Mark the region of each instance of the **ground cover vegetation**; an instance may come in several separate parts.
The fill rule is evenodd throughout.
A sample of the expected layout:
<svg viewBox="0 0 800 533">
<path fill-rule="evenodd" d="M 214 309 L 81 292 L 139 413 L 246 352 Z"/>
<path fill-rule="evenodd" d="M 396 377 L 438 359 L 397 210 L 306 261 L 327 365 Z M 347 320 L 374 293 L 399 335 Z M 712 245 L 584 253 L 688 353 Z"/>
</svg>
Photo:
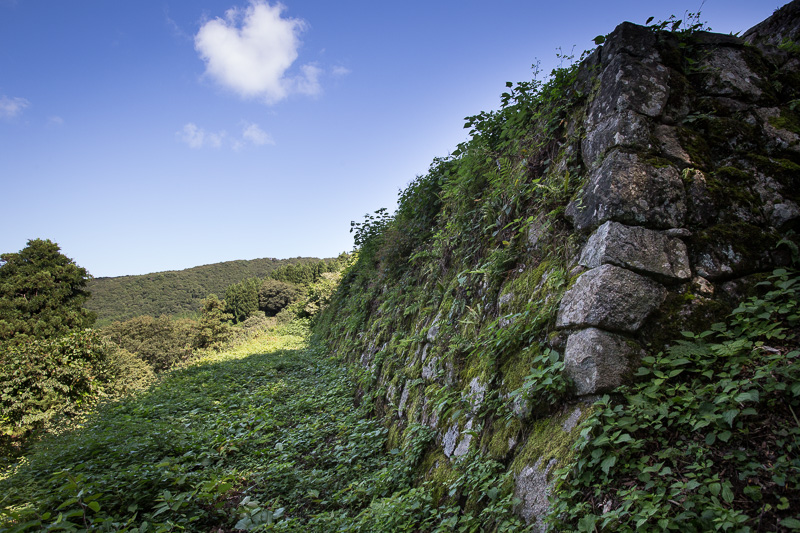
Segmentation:
<svg viewBox="0 0 800 533">
<path fill-rule="evenodd" d="M 426 427 L 411 428 L 400 447 L 386 450 L 388 429 L 370 415 L 369 397 L 356 398 L 354 381 L 343 364 L 306 343 L 307 324 L 300 320 L 269 336 L 253 340 L 231 351 L 210 354 L 186 368 L 172 372 L 149 390 L 104 407 L 71 433 L 42 439 L 25 459 L 0 480 L 6 522 L 0 531 L 62 530 L 155 531 L 232 531 L 236 530 L 315 531 L 377 531 L 426 530 L 451 531 L 459 522 L 474 530 L 507 514 L 502 523 L 520 525 L 510 512 L 510 501 L 497 498 L 498 467 L 465 463 L 459 475 L 439 489 L 450 494 L 447 505 L 435 506 L 431 489 L 412 486 L 422 453 L 432 436 Z M 468 509 L 481 497 L 493 498 L 493 508 L 477 513 Z M 455 495 L 468 495 L 461 504 Z"/>
</svg>

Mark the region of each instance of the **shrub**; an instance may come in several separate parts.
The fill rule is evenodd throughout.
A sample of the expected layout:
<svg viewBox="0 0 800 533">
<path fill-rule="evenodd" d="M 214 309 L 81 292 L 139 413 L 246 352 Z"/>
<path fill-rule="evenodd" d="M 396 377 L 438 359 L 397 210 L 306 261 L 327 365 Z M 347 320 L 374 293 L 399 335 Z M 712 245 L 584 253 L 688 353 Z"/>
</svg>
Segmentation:
<svg viewBox="0 0 800 533">
<path fill-rule="evenodd" d="M 225 311 L 226 304 L 224 300 L 220 300 L 217 296 L 212 294 L 203 301 L 203 305 L 202 314 L 194 341 L 194 345 L 199 348 L 211 348 L 217 350 L 221 349 L 230 339 L 232 335 L 230 320 L 234 317 Z"/>
<path fill-rule="evenodd" d="M 0 417 L 0 442 L 5 449 L 18 446 L 33 432 L 58 415 L 63 414 L 67 415 L 79 412 L 99 398 L 103 389 L 103 385 L 110 377 L 104 364 L 107 356 L 107 349 L 96 332 L 88 330 L 73 332 L 55 339 L 30 340 L 14 344 L 0 345 L 0 406 L 2 410 Z"/>
<path fill-rule="evenodd" d="M 155 382 L 155 374 L 151 366 L 139 356 L 113 344 L 109 343 L 107 360 L 108 372 L 114 377 L 107 392 L 110 396 L 119 397 L 146 388 Z"/>
<path fill-rule="evenodd" d="M 196 332 L 195 322 L 189 319 L 173 320 L 166 316 L 156 318 L 148 316 L 141 316 L 122 322 L 116 322 L 102 329 L 104 336 L 119 347 L 137 355 L 158 371 L 166 370 L 178 363 L 187 360 L 192 354 L 192 348 Z"/>
</svg>

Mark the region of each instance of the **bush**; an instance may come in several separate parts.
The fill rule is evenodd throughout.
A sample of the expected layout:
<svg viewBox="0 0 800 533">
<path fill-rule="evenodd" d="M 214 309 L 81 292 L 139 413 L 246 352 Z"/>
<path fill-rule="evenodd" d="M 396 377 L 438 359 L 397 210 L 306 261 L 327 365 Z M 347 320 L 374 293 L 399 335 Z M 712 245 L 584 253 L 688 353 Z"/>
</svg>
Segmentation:
<svg viewBox="0 0 800 533">
<path fill-rule="evenodd" d="M 195 322 L 189 319 L 173 320 L 166 316 L 155 318 L 148 316 L 141 316 L 122 322 L 116 322 L 102 329 L 103 335 L 118 347 L 137 355 L 146 362 L 156 371 L 162 371 L 190 358 L 196 333 Z"/>
<path fill-rule="evenodd" d="M 109 343 L 107 360 L 108 372 L 114 377 L 107 392 L 111 397 L 119 397 L 148 387 L 155 382 L 155 374 L 151 366 L 139 356 Z"/>
<path fill-rule="evenodd" d="M 87 330 L 73 332 L 55 339 L 29 340 L 15 344 L 0 345 L 0 426 L 0 441 L 5 449 L 19 445 L 32 433 L 60 414 L 70 415 L 81 411 L 100 397 L 104 385 L 110 378 L 105 364 L 108 350 L 96 332 Z"/>
</svg>

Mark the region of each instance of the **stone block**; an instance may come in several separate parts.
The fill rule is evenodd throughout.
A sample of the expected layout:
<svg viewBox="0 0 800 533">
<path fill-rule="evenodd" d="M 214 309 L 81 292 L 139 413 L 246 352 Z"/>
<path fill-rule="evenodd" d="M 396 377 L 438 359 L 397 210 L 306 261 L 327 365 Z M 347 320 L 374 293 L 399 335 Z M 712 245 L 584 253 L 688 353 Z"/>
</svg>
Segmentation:
<svg viewBox="0 0 800 533">
<path fill-rule="evenodd" d="M 648 117 L 660 117 L 669 97 L 669 70 L 664 66 L 651 59 L 638 59 L 625 54 L 619 54 L 605 67 L 600 77 L 600 87 L 589 110 L 588 120 L 590 125 L 599 124 L 608 117 L 629 110 Z"/>
<path fill-rule="evenodd" d="M 611 264 L 668 281 L 684 281 L 691 278 L 691 269 L 686 245 L 680 240 L 646 228 L 635 226 L 627 226 L 616 222 L 608 221 L 598 228 L 585 245 L 579 263 L 591 269 L 607 264 Z"/>
<path fill-rule="evenodd" d="M 666 296 L 666 289 L 658 283 L 645 277 L 620 267 L 606 264 L 586 272 L 580 276 L 572 288 L 566 292 L 561 302 L 557 318 L 557 328 L 575 328 L 596 327 L 612 331 L 634 332 L 640 329 L 646 318 L 663 303 Z"/>
<path fill-rule="evenodd" d="M 591 168 L 607 151 L 614 147 L 620 146 L 644 150 L 651 147 L 651 125 L 649 120 L 644 116 L 629 110 L 607 116 L 597 124 L 590 124 L 587 132 L 581 143 L 581 149 L 583 161 L 587 168 Z"/>
<path fill-rule="evenodd" d="M 613 150 L 590 175 L 588 183 L 577 199 L 568 204 L 566 215 L 580 232 L 589 230 L 609 220 L 635 225 L 639 225 L 661 229 L 682 227 L 686 212 L 686 203 L 683 183 L 676 168 L 671 165 L 656 167 L 640 159 L 639 155 Z"/>
<path fill-rule="evenodd" d="M 574 333 L 568 338 L 565 353 L 565 374 L 574 381 L 577 395 L 595 394 L 609 391 L 622 384 L 622 379 L 624 375 L 630 368 L 632 360 L 640 356 L 641 351 L 636 343 L 620 335 L 594 328 L 587 328 Z"/>
</svg>

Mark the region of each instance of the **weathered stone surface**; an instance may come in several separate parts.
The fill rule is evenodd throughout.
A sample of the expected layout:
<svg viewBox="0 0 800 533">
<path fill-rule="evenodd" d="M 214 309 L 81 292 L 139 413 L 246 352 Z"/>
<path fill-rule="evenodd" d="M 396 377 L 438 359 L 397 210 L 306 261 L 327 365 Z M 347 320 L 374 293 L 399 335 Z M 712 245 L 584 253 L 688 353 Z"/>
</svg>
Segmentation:
<svg viewBox="0 0 800 533">
<path fill-rule="evenodd" d="M 730 96 L 738 98 L 758 99 L 762 96 L 763 92 L 759 85 L 763 82 L 750 68 L 744 58 L 745 50 L 729 47 L 719 47 L 714 49 L 707 59 L 701 63 L 700 68 L 704 75 L 704 89 L 708 94 L 722 96 Z"/>
<path fill-rule="evenodd" d="M 673 160 L 679 161 L 688 165 L 693 164 L 690 155 L 684 150 L 679 141 L 676 128 L 672 126 L 662 124 L 655 128 L 654 134 L 660 146 L 663 155 Z"/>
<path fill-rule="evenodd" d="M 611 148 L 619 146 L 644 150 L 650 149 L 651 128 L 649 120 L 644 116 L 629 109 L 612 115 L 605 118 L 597 124 L 591 125 L 581 143 L 581 149 L 584 164 L 590 168 Z"/>
<path fill-rule="evenodd" d="M 644 321 L 663 301 L 666 296 L 666 290 L 662 285 L 631 271 L 615 266 L 606 264 L 582 274 L 571 289 L 563 297 L 557 317 L 557 327 L 597 327 L 613 331 L 635 332 L 641 327 Z"/>
<path fill-rule="evenodd" d="M 486 385 L 481 383 L 479 378 L 475 377 L 470 383 L 470 389 L 465 399 L 469 401 L 473 413 L 477 413 L 485 398 L 485 393 L 487 389 Z"/>
<path fill-rule="evenodd" d="M 607 264 L 611 264 L 648 275 L 652 275 L 665 280 L 688 280 L 692 275 L 686 246 L 680 239 L 672 238 L 653 230 L 635 226 L 629 226 L 610 221 L 603 224 L 589 239 L 583 250 L 579 263 L 591 269 Z"/>
<path fill-rule="evenodd" d="M 756 115 L 761 119 L 762 127 L 771 147 L 783 150 L 790 150 L 796 152 L 800 152 L 800 135 L 788 130 L 774 126 L 773 122 L 781 116 L 780 108 L 761 108 L 755 110 Z"/>
<path fill-rule="evenodd" d="M 800 207 L 794 202 L 784 197 L 784 187 L 778 182 L 772 178 L 760 173 L 756 175 L 756 182 L 754 188 L 762 203 L 764 213 L 772 226 L 780 229 L 797 219 L 800 218 Z"/>
<path fill-rule="evenodd" d="M 551 485 L 548 481 L 548 475 L 557 463 L 557 459 L 552 459 L 544 466 L 541 456 L 534 465 L 524 467 L 515 478 L 515 488 L 514 495 L 522 501 L 518 510 L 519 515 L 529 524 L 534 524 L 531 531 L 542 532 L 547 530 L 543 520 L 549 508 L 549 495 L 551 491 Z"/>
<path fill-rule="evenodd" d="M 472 440 L 472 434 L 468 432 L 472 429 L 473 423 L 472 418 L 465 423 L 463 432 L 459 431 L 459 427 L 457 423 L 451 426 L 444 435 L 442 440 L 443 452 L 448 457 L 459 457 L 464 455 L 468 452 L 470 444 Z M 460 442 L 458 437 L 461 437 Z"/>
<path fill-rule="evenodd" d="M 714 280 L 731 277 L 736 269 L 744 263 L 745 259 L 742 254 L 736 251 L 730 243 L 714 243 L 708 245 L 704 251 L 697 253 L 694 262 L 697 273 L 704 278 Z"/>
<path fill-rule="evenodd" d="M 682 226 L 686 211 L 685 195 L 682 181 L 676 168 L 670 165 L 657 168 L 643 161 L 636 155 L 615 150 L 606 156 L 601 165 L 592 172 L 587 185 L 578 198 L 569 204 L 566 213 L 578 230 L 585 231 L 610 220 L 633 225 L 640 225 L 662 229 Z"/>
<path fill-rule="evenodd" d="M 580 420 L 583 413 L 580 407 L 576 406 L 568 418 L 564 422 L 562 425 L 562 429 L 567 433 L 569 433 L 575 428 L 577 424 Z"/>
<path fill-rule="evenodd" d="M 577 395 L 595 394 L 608 391 L 622 384 L 622 378 L 631 366 L 631 362 L 640 355 L 640 348 L 632 341 L 620 335 L 594 328 L 586 328 L 570 335 L 565 352 L 565 372 L 575 383 Z"/>
<path fill-rule="evenodd" d="M 607 37 L 605 42 L 601 49 L 601 57 L 604 64 L 608 64 L 612 61 L 621 53 L 641 58 L 658 59 L 658 54 L 656 50 L 656 35 L 646 27 L 628 22 L 623 22 L 616 27 Z"/>
<path fill-rule="evenodd" d="M 666 67 L 650 59 L 637 59 L 625 54 L 619 54 L 605 67 L 600 77 L 600 88 L 590 108 L 588 119 L 591 128 L 613 115 L 629 110 L 650 117 L 660 116 L 668 99 L 669 91 L 669 72 Z"/>
<path fill-rule="evenodd" d="M 430 327 L 427 332 L 426 339 L 427 337 L 428 342 L 434 342 L 438 334 L 439 330 L 438 322 L 440 318 L 437 316 L 433 323 Z"/>
<path fill-rule="evenodd" d="M 442 445 L 444 454 L 448 457 L 451 457 L 456 447 L 457 441 L 459 434 L 458 424 L 456 423 L 449 427 L 442 439 Z"/>
<path fill-rule="evenodd" d="M 410 392 L 410 388 L 408 382 L 406 382 L 403 388 L 398 406 L 398 414 L 401 418 L 403 416 Z"/>
</svg>

